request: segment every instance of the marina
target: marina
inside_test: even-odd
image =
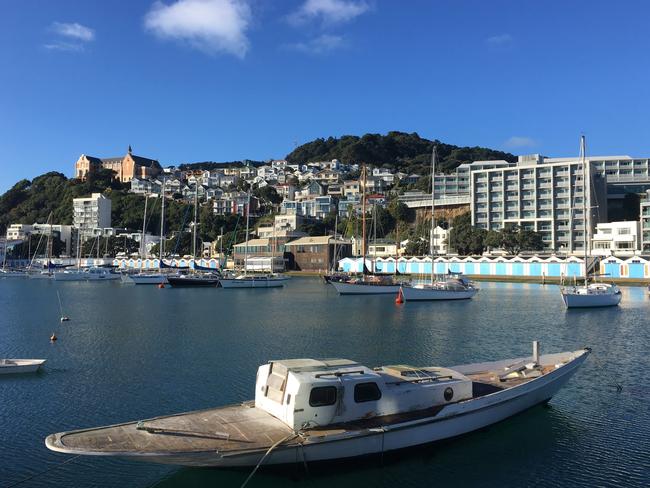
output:
[[[402,454],[370,457],[359,465],[320,469],[318,463],[283,470],[259,469],[249,486],[282,486],[292,479],[298,486],[355,485],[394,486],[396,482],[428,487],[433,476],[440,482],[496,486],[529,483],[532,475],[542,485],[603,486],[647,486],[650,466],[642,448],[649,434],[646,401],[649,386],[641,366],[650,340],[646,318],[650,300],[645,288],[621,287],[623,299],[619,308],[566,310],[556,285],[481,283],[481,292],[471,300],[396,304],[387,296],[338,297],[335,289],[316,278],[291,278],[282,288],[231,293],[219,288],[184,288],[130,287],[113,281],[100,286],[91,283],[0,279],[0,337],[7,356],[48,358],[44,368],[34,375],[7,375],[2,382],[6,436],[16,440],[0,446],[0,455],[19,460],[0,466],[0,478],[9,483],[64,462],[70,457],[48,450],[43,440],[52,433],[238,404],[254,397],[252,381],[258,366],[282,357],[347,357],[368,365],[384,364],[445,365],[464,364],[530,356],[530,341],[540,340],[543,354],[591,346],[593,353],[561,391],[549,402],[550,408],[537,407],[483,430]],[[134,486],[241,485],[252,471],[199,470],[97,457],[78,458],[32,481],[30,486]],[[58,289],[71,321],[59,324]],[[47,340],[53,329],[59,339],[54,345]],[[478,470],[462,469],[469,458]],[[491,472],[488,480],[477,471]],[[29,306],[36,299],[40,307]],[[32,400],[47,397],[47,402]]]

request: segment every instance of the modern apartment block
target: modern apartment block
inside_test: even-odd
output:
[[[642,252],[650,252],[650,190],[646,190],[645,198],[640,202],[640,237],[641,243],[640,245]]]
[[[74,227],[79,229],[84,236],[92,235],[93,229],[100,228],[107,228],[111,227],[111,200],[100,193],[94,193],[89,197],[73,199],[73,221]]]
[[[607,186],[602,174],[598,172],[595,163],[590,163],[589,182],[586,186],[586,201],[583,203],[583,169],[580,161],[547,162],[535,154],[531,157],[520,157],[518,165],[491,169],[475,170],[470,173],[470,182],[472,190],[470,202],[472,225],[489,230],[499,230],[510,224],[541,233],[546,248],[567,253],[583,252],[584,233],[587,225],[593,230],[598,222],[607,222]],[[588,211],[583,213],[583,206]]]
[[[639,221],[622,221],[618,222],[601,223],[597,225],[595,234],[592,239],[592,255],[597,256],[633,256],[640,251]]]

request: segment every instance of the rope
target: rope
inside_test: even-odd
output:
[[[40,472],[23,479],[17,482],[12,483],[4,486],[4,488],[12,488],[30,480],[54,470],[75,460],[82,455],[76,455],[59,464]]]
[[[240,488],[245,488],[254,475],[265,460],[272,451],[277,447],[283,443],[293,439],[294,438],[299,436],[299,434],[292,432],[291,434],[273,444],[266,452],[262,457],[253,470],[246,479],[243,483]]]

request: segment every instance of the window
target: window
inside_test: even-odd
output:
[[[630,228],[619,228],[618,231],[618,235],[627,235],[631,234]]]
[[[372,401],[376,401],[380,399],[382,395],[380,390],[377,384],[373,382],[369,382],[367,383],[360,383],[355,385],[354,394],[354,401],[357,403]]]
[[[327,406],[335,404],[337,399],[337,390],[335,386],[329,386],[325,387],[320,387],[312,388],[310,393],[309,404],[312,407],[316,407]]]

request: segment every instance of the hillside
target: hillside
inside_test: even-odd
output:
[[[181,171],[196,170],[210,170],[228,168],[240,168],[248,165],[254,167],[258,167],[268,163],[262,161],[246,160],[241,161],[219,162],[208,161],[191,163],[184,163],[179,165],[178,167]]]
[[[422,138],[416,133],[408,133],[393,131],[385,135],[375,134],[367,134],[360,136],[345,135],[339,138],[318,139],[300,146],[285,157],[290,163],[298,163],[338,159],[345,163],[362,163],[378,164],[408,173],[423,172],[430,164],[431,153],[433,143],[437,143],[438,165],[437,171],[449,173],[462,163],[469,163],[476,160],[495,160],[500,159],[515,162],[516,156],[505,152],[479,147],[460,147]]]

